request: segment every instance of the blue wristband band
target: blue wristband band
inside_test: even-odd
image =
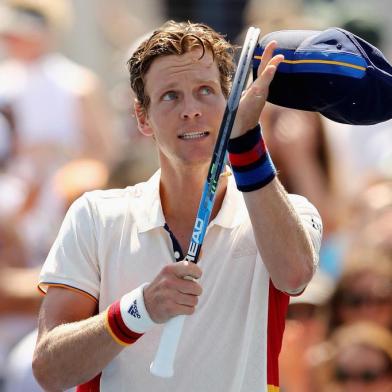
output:
[[[229,158],[238,189],[243,192],[250,192],[262,188],[274,179],[276,175],[276,169],[273,163],[263,140],[260,125],[257,126],[240,137],[229,140],[228,146]]]

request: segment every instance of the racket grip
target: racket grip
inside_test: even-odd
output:
[[[169,378],[173,376],[174,373],[173,368],[174,361],[182,330],[185,319],[185,315],[180,315],[169,320],[164,326],[159,345],[155,358],[150,366],[150,371],[153,375],[165,378]]]

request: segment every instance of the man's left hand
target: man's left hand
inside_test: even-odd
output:
[[[271,41],[266,47],[263,53],[258,70],[258,75],[255,81],[243,92],[230,138],[234,138],[240,136],[256,126],[258,124],[261,113],[265,105],[268,94],[270,84],[274,76],[278,66],[284,59],[284,55],[279,55],[273,56],[273,53],[277,46],[276,41]]]

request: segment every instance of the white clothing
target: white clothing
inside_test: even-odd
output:
[[[37,336],[37,330],[34,330],[23,338],[15,347],[9,356],[6,368],[6,375],[5,379],[4,392],[43,392],[43,389],[39,386],[32,373],[32,359]]]
[[[9,356],[6,365],[6,370],[4,384],[4,392],[44,392],[44,390],[40,387],[33,374],[32,369],[32,360],[37,337],[37,331],[36,329],[27,335],[14,347]],[[75,389],[71,389],[66,392],[73,392]]]
[[[53,143],[61,145],[65,150],[79,150],[81,130],[79,108],[80,87],[86,84],[87,71],[80,66],[58,53],[52,53],[30,64],[25,64],[15,60],[8,60],[0,65],[0,103],[9,105],[12,109],[19,142],[23,147],[29,147],[39,143]]]
[[[327,119],[323,118],[326,127],[328,138],[331,144],[331,150],[333,154],[333,159],[336,164],[338,180],[350,197],[355,197],[377,178],[390,178],[392,175],[392,120],[373,125],[363,126],[337,123]]]
[[[50,186],[48,178],[63,164],[79,154],[83,140],[83,134],[80,113],[80,98],[86,85],[86,79],[91,77],[88,71],[59,54],[51,53],[34,62],[27,64],[14,60],[6,60],[0,64],[0,107],[5,107],[10,110],[15,127],[14,131],[18,145],[23,152],[15,158],[10,159],[7,163],[7,172],[0,176],[0,219],[14,215],[24,202],[30,186],[37,181],[42,183],[42,189],[36,205],[18,224],[17,230],[24,242],[28,253],[27,263],[31,266],[40,265],[48,250],[63,217],[64,211],[62,201]],[[29,315],[24,317],[18,316],[0,317],[0,373],[3,373],[3,361],[11,346],[24,335],[36,326],[36,320]],[[9,134],[4,118],[0,116],[0,144]],[[23,154],[28,150],[40,145],[47,146],[45,154]],[[10,147],[11,140],[8,140],[8,146],[0,145],[0,159],[6,151],[3,147]]]
[[[91,75],[89,71],[58,53],[50,53],[30,63],[26,63],[13,59],[6,60],[0,64],[0,107],[3,105],[9,109],[13,118],[15,135],[20,152],[7,163],[7,171],[11,178],[19,179],[27,188],[36,183],[42,186],[35,204],[18,224],[18,229],[26,245],[30,265],[40,265],[54,238],[64,214],[63,201],[50,181],[56,170],[67,162],[79,156],[84,147],[85,140],[81,115],[81,97],[91,85]],[[37,226],[37,220],[43,224]],[[17,189],[9,194],[17,193]],[[0,195],[0,201],[4,196]],[[7,185],[12,185],[9,181]]]
[[[158,346],[162,326],[156,327],[124,350],[102,371],[99,391],[141,391],[233,392],[268,391],[275,391],[278,385],[277,358],[284,326],[285,311],[289,297],[272,286],[268,272],[257,250],[248,213],[242,195],[236,188],[234,179],[231,175],[221,210],[208,226],[203,246],[203,254],[198,263],[203,272],[200,282],[203,289],[195,314],[186,319],[175,361],[175,373],[172,379],[159,379],[150,374],[149,367]],[[100,313],[123,295],[145,282],[151,281],[166,264],[174,261],[173,247],[169,234],[164,228],[165,221],[159,195],[159,171],[147,182],[121,190],[95,191],[86,194],[75,202],[68,212],[61,229],[44,265],[40,278],[40,288],[45,291],[48,285],[62,285],[80,290],[98,301]],[[319,250],[321,238],[321,220],[316,210],[304,197],[292,195],[290,198],[311,236],[316,252]]]

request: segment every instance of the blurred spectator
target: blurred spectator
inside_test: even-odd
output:
[[[92,159],[79,159],[67,163],[56,171],[51,182],[54,191],[63,202],[63,215],[74,200],[87,191],[105,188],[108,180],[109,170],[107,166],[100,161]],[[30,314],[36,317],[41,298],[36,287],[40,268],[8,269],[0,268],[0,315],[19,313],[23,315]],[[36,332],[34,331],[17,344],[0,370],[4,368],[5,392],[22,392],[26,391],[33,392],[42,390],[37,383],[32,375],[31,362],[36,339]],[[12,325],[5,325],[4,332],[0,327],[0,332],[12,334]],[[18,341],[14,337],[8,349]],[[36,324],[34,320],[29,329],[33,329]],[[0,339],[7,341],[6,336],[0,335]],[[7,349],[4,354],[8,353]]]
[[[326,344],[319,348],[323,353],[316,367],[316,373],[314,391],[321,392],[387,392],[392,390],[392,335],[390,330],[369,322],[370,323],[357,323],[341,327],[337,329]]]
[[[337,229],[340,218],[343,214],[344,206],[339,199],[339,193],[331,163],[331,151],[319,113],[301,111],[277,106],[268,103],[262,113],[261,121],[266,142],[279,172],[279,178],[289,193],[295,193],[307,197],[316,207],[319,211],[323,221],[324,238]]]
[[[392,255],[381,251],[378,249],[361,248],[357,249],[352,249],[346,256],[346,260],[342,274],[337,283],[336,289],[333,294],[329,306],[329,315],[330,319],[328,329],[330,335],[335,329],[344,324],[350,324],[360,321],[371,321],[391,330],[392,328]]]
[[[311,367],[307,355],[310,348],[324,341],[326,336],[326,318],[325,305],[329,299],[334,287],[333,280],[327,275],[318,270],[303,293],[298,296],[290,298],[281,353],[279,359],[279,363],[281,387],[282,392],[312,392],[310,381]]]
[[[371,322],[392,331],[392,253],[385,248],[379,246],[378,242],[366,240],[361,234],[359,227],[355,225],[353,235],[359,235],[362,241],[351,242],[350,248],[346,251],[342,264],[342,270],[341,274],[335,283],[329,276],[320,275],[320,270],[316,273],[315,280],[311,281],[304,293],[300,296],[292,298],[289,308],[284,338],[286,343],[283,347],[280,359],[282,386],[282,391],[291,392],[336,391],[323,385],[328,381],[323,380],[321,384],[313,385],[314,372],[313,363],[325,360],[325,345],[321,342],[328,339],[339,328],[346,325],[353,325],[359,322]],[[386,196],[379,188],[378,197],[374,195],[370,198],[377,207],[385,206]],[[362,213],[368,217],[372,216],[370,206],[366,204],[368,209],[362,208]],[[357,389],[347,389],[347,391],[357,391]],[[337,389],[337,391],[346,391],[346,389]],[[374,389],[374,391],[383,391],[383,389]],[[360,219],[364,223],[364,216]]]
[[[392,120],[369,126],[359,126],[347,124],[340,124],[324,119],[327,132],[333,146],[334,160],[338,165],[341,182],[345,184],[347,196],[354,200],[361,192],[374,182],[384,178],[392,178]],[[342,13],[344,20],[340,23],[341,27],[350,31],[369,42],[386,53],[390,52],[390,48],[385,47],[385,32],[382,21],[371,12],[374,7],[370,6],[362,15],[352,16]]]
[[[302,29],[319,30],[325,28],[325,20],[320,12],[315,19],[314,14],[315,13],[309,14],[303,0],[248,0],[248,5],[245,11],[246,26],[253,26],[255,25],[261,28],[262,35],[275,31],[282,30],[293,30]]]
[[[61,223],[67,203],[67,195],[56,188],[54,175],[61,166],[73,159],[87,157],[99,160],[102,165],[113,164],[117,153],[117,142],[113,134],[111,112],[103,96],[98,78],[89,70],[71,61],[56,50],[61,35],[69,30],[72,14],[71,3],[66,0],[3,0],[0,5],[0,43],[6,57],[0,64],[0,135],[5,142],[0,152],[0,305],[0,380],[4,375],[4,361],[10,349],[19,339],[36,326],[36,317],[40,299],[36,288],[37,270],[44,259]],[[83,175],[84,189],[91,189],[91,173],[80,170],[78,174]]]
[[[79,155],[88,155],[106,160],[110,159],[111,147],[115,141],[110,139],[111,126],[108,115],[109,111],[102,97],[98,80],[94,74],[56,52],[56,41],[70,10],[66,1],[5,0],[8,7],[2,7],[0,21],[0,39],[8,57],[0,66],[0,106],[7,106],[13,115],[16,141],[16,158],[33,163],[32,176],[45,174],[55,164]]]
[[[386,179],[375,182],[358,194],[352,204],[350,215],[349,238],[350,248],[376,247],[392,256],[392,179]]]
[[[345,184],[347,197],[352,200],[364,189],[372,183],[382,178],[392,178],[392,120],[369,126],[357,126],[346,124],[339,124],[323,118],[331,144],[333,153],[333,159],[339,169],[339,178],[340,182]]]
[[[37,264],[41,262],[52,240],[53,232],[57,230],[57,220],[48,216],[47,210],[51,209],[53,217],[61,210],[53,194],[47,194],[47,183],[56,169],[69,160],[79,157],[92,157],[111,164],[117,151],[116,139],[112,134],[112,125],[110,111],[104,99],[98,79],[92,72],[73,62],[56,51],[56,46],[61,33],[65,33],[70,24],[71,14],[70,2],[63,0],[54,1],[46,0],[5,0],[0,9],[0,42],[6,51],[7,59],[0,64],[0,108],[8,113],[12,121],[12,151],[4,169],[8,175],[24,182],[26,187],[25,198],[18,215],[18,225],[30,253],[28,256],[30,264]],[[37,228],[36,221],[41,221],[41,225]],[[0,198],[2,205],[4,193]]]

